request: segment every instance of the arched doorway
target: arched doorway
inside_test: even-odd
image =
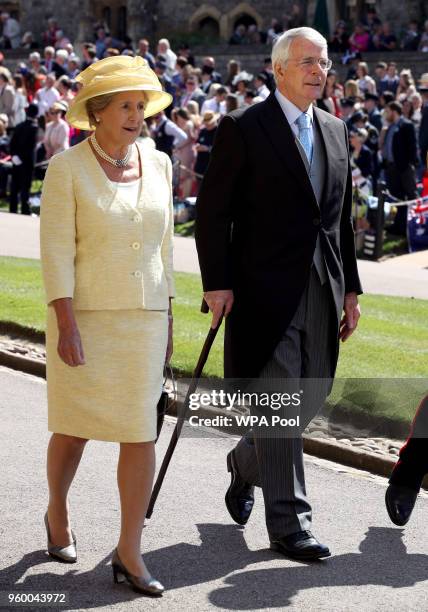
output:
[[[120,6],[118,10],[117,19],[117,35],[120,40],[125,40],[127,36],[127,6]]]
[[[112,14],[111,7],[107,6],[103,7],[102,14],[102,22],[108,30],[109,31],[111,31],[112,25]]]
[[[218,21],[212,17],[208,16],[200,20],[198,25],[198,29],[200,33],[205,37],[203,38],[212,39],[218,39],[220,35],[220,27]]]
[[[256,25],[257,27],[257,23],[255,19],[250,15],[244,13],[240,15],[240,16],[236,18],[233,24],[233,28],[236,29],[239,25],[243,25],[247,28],[251,25]]]
[[[101,2],[92,0],[91,5],[91,13],[96,22],[97,21],[105,26],[113,37],[122,40],[126,37],[127,31],[127,13],[126,0],[105,0]]]
[[[263,19],[253,6],[246,2],[241,2],[228,12],[227,17],[227,21],[228,37],[230,38],[239,25],[243,25],[247,28],[250,26],[256,26],[256,29],[260,31],[263,29]]]

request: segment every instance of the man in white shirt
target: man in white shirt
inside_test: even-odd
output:
[[[52,107],[54,103],[60,99],[60,94],[58,90],[54,86],[56,81],[54,73],[49,73],[46,77],[45,83],[44,87],[37,91],[36,95],[36,99],[39,107],[39,117],[45,115],[48,110]]]
[[[11,18],[9,14],[5,12],[2,12],[0,17],[3,24],[3,34],[2,34],[5,44],[5,46],[9,46],[13,49],[19,48],[20,43],[20,32],[21,30],[19,22],[15,19]]]
[[[256,77],[254,83],[256,88],[257,94],[257,96],[263,99],[263,100],[267,98],[270,94],[270,90],[268,88],[266,84],[267,82],[267,76],[263,73],[259,73]]]
[[[172,121],[168,119],[163,111],[154,116],[156,126],[153,132],[153,136],[156,145],[156,149],[164,152],[171,157],[172,157],[174,149],[181,146],[188,138],[187,134]]]
[[[177,57],[175,53],[171,50],[169,40],[165,38],[159,40],[157,50],[158,54],[166,56],[167,68],[167,73],[171,78],[174,73],[176,64]]]
[[[222,116],[226,114],[226,97],[228,92],[226,88],[222,86],[217,84],[213,84],[212,87],[216,87],[216,93],[212,98],[206,99],[202,105],[201,112],[202,117],[206,111],[212,111]]]

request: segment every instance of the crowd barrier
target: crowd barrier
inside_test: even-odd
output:
[[[382,257],[383,253],[385,230],[385,212],[392,208],[395,209],[404,206],[408,207],[407,219],[407,237],[409,252],[428,249],[428,196],[421,197],[410,200],[400,200],[394,197],[387,189],[385,183],[379,183],[378,190],[377,205],[371,220],[372,221],[370,229],[364,231],[364,241],[362,251],[363,257],[376,261]]]

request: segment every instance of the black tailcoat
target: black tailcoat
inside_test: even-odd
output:
[[[225,377],[256,377],[273,352],[296,310],[308,279],[318,234],[321,240],[336,310],[338,332],[345,292],[362,292],[357,267],[352,220],[352,183],[346,126],[342,121],[314,107],[314,119],[319,127],[325,149],[327,174],[322,199],[318,205],[293,133],[273,92],[265,101],[233,112],[223,118],[218,128],[207,171],[202,182],[197,202],[196,227],[196,241],[204,291],[233,289],[235,300],[231,314],[227,317],[225,339]]]

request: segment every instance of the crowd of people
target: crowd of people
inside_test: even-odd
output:
[[[411,20],[400,33],[396,33],[389,22],[380,20],[374,8],[368,10],[366,18],[362,21],[355,24],[351,32],[344,20],[337,23],[329,44],[330,51],[343,53],[352,52],[368,52],[372,51],[383,52],[390,52],[398,50],[428,52],[428,19],[421,28],[418,20]]]
[[[218,123],[223,115],[241,107],[255,104],[267,98],[275,88],[271,59],[267,55],[257,74],[250,74],[239,60],[230,60],[224,74],[219,74],[214,57],[206,57],[197,65],[188,44],[173,51],[167,38],[160,39],[152,51],[148,40],[142,38],[135,49],[126,41],[115,40],[101,23],[95,26],[93,41],[83,44],[81,57],[76,54],[73,44],[67,39],[55,20],[50,20],[44,38],[46,45],[42,53],[34,50],[29,52],[28,61],[20,64],[12,76],[4,66],[0,66],[0,196],[5,196],[9,173],[12,177],[10,189],[10,211],[17,212],[17,195],[21,194],[21,212],[29,214],[28,195],[33,160],[40,165],[57,153],[86,138],[87,134],[69,126],[65,119],[66,112],[79,87],[77,76],[81,70],[102,58],[121,54],[141,55],[156,73],[164,89],[172,95],[173,102],[169,108],[148,120],[141,135],[141,141],[167,153],[174,161],[177,197],[184,198],[197,194],[199,184],[207,167]],[[399,199],[417,198],[417,181],[421,179],[425,167],[428,145],[428,72],[416,80],[409,69],[398,70],[395,61],[378,62],[372,75],[359,50],[348,57],[346,78],[341,80],[335,68],[329,70],[323,97],[317,101],[318,106],[344,120],[349,130],[351,159],[356,187],[367,193],[375,193],[379,179],[386,180],[390,192]],[[395,231],[405,233],[405,207],[396,217]],[[378,28],[377,20],[371,21],[369,12],[366,23],[372,28]],[[357,38],[350,36],[349,45]],[[299,24],[296,10],[295,21]]]
[[[374,7],[369,7],[364,18],[352,27],[346,22],[341,20],[336,23],[333,33],[329,38],[329,51],[345,54],[356,52],[368,52],[375,51],[386,52],[398,50],[428,52],[428,19],[421,28],[417,20],[410,20],[406,27],[396,31],[389,22],[381,20]],[[289,13],[283,15],[281,19],[273,18],[267,31],[260,31],[255,24],[248,25],[238,24],[228,44],[263,44],[272,45],[279,36],[288,29],[305,25],[305,18],[300,4],[294,4]]]
[[[381,20],[374,6],[369,6],[363,18],[352,26],[344,20],[338,21],[329,40],[329,50],[342,53],[379,51],[385,52],[398,50],[428,52],[428,20],[422,25],[415,19],[409,21],[406,27],[396,30],[389,22]],[[47,28],[40,40],[36,40],[31,31],[22,32],[19,20],[6,12],[1,12],[0,17],[1,34],[0,39],[0,47],[7,49],[13,48],[34,49],[50,46],[61,49],[70,42],[54,17],[49,18]],[[238,21],[233,33],[228,42],[232,45],[253,44],[266,44],[271,46],[284,31],[305,25],[306,20],[302,4],[294,3],[289,11],[280,17],[272,19],[269,27],[265,30],[259,29],[256,23],[244,23],[245,19]],[[96,50],[99,58],[109,46],[121,50],[132,46],[130,39],[124,36],[124,40],[118,40],[111,36],[103,24],[97,24],[99,27],[96,36]]]

